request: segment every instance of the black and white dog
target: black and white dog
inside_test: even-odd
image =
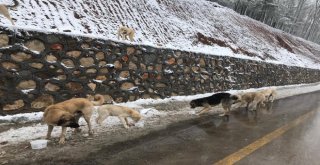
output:
[[[204,107],[201,111],[197,113],[199,115],[204,113],[208,111],[210,108],[220,104],[220,102],[224,110],[224,113],[220,116],[228,115],[228,112],[230,112],[231,106],[231,105],[240,101],[241,101],[240,96],[236,95],[233,95],[229,93],[221,92],[223,93],[216,93],[211,96],[197,99],[191,101],[190,104],[191,108],[202,107]]]

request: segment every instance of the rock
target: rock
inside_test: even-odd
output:
[[[78,58],[81,54],[81,51],[68,51],[66,54],[66,55],[74,58]]]
[[[33,51],[41,52],[45,50],[45,46],[43,42],[39,40],[35,39],[37,40],[32,40],[28,41],[24,44],[27,48]]]
[[[15,53],[11,54],[11,59],[17,62],[21,62],[29,59],[33,56],[29,55],[31,54],[27,54],[23,52],[17,52],[19,53]]]
[[[69,59],[63,59],[61,62],[63,65],[64,66],[67,68],[74,68],[75,66],[73,61]]]
[[[26,81],[22,81],[17,85],[17,89],[22,90],[35,89],[36,87],[36,82],[32,80],[24,80]]]
[[[0,34],[0,47],[5,47],[9,45],[9,38],[7,34]]]
[[[89,67],[94,65],[94,59],[91,57],[83,57],[85,58],[81,58],[80,61],[80,65],[84,67]]]

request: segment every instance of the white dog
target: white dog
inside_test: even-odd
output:
[[[120,37],[124,40],[129,40],[129,38],[131,42],[134,41],[134,37],[135,33],[134,29],[123,26],[120,26],[118,30],[118,39],[120,39]]]
[[[272,87],[274,88],[270,88],[260,91],[260,93],[262,93],[264,95],[266,100],[264,101],[273,102],[277,94],[276,92],[276,88]]]

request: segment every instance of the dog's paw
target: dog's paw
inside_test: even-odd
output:
[[[135,124],[133,123],[131,123],[127,125],[130,126],[128,127],[135,126]]]
[[[88,132],[89,136],[93,136],[94,134],[94,130],[93,132],[92,130]]]
[[[75,128],[73,132],[73,134],[76,134],[81,132],[81,129],[79,128]]]
[[[224,117],[223,115],[223,121],[228,122],[229,120],[229,115],[225,115]]]
[[[65,139],[60,139],[59,142],[59,144],[65,144]]]

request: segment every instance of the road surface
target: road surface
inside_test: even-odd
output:
[[[319,164],[318,159],[320,148],[320,118],[319,109],[320,92],[313,93],[295,96],[275,101],[269,110],[265,109],[261,110],[256,114],[240,109],[233,112],[228,121],[224,118],[217,116],[205,116],[192,121],[188,121],[173,125],[162,131],[157,132],[134,141],[120,143],[110,146],[106,146],[84,158],[80,161],[75,161],[80,164],[121,164],[125,165],[136,164],[140,165],[147,164],[157,164],[161,165],[178,164],[189,165],[200,164],[232,164],[232,163],[245,165],[252,164]]]
[[[240,108],[233,111],[229,119],[215,115],[207,115],[174,124],[169,126],[164,130],[156,131],[133,140],[114,143],[115,144],[104,144],[102,140],[98,145],[87,150],[81,147],[81,143],[76,144],[79,146],[70,147],[46,149],[46,155],[34,154],[34,158],[28,158],[12,160],[11,164],[74,164],[81,165],[88,164],[92,165],[96,164],[115,165],[165,165],[178,164],[189,165],[234,164],[246,165],[255,164],[264,165],[277,164],[295,164],[299,165],[304,164],[319,164],[318,160],[320,147],[320,106],[319,102],[320,98],[320,91],[307,94],[299,95],[278,100],[255,113],[250,112],[246,112],[244,108]],[[79,156],[78,153],[86,153]],[[54,151],[50,156],[51,150]]]

